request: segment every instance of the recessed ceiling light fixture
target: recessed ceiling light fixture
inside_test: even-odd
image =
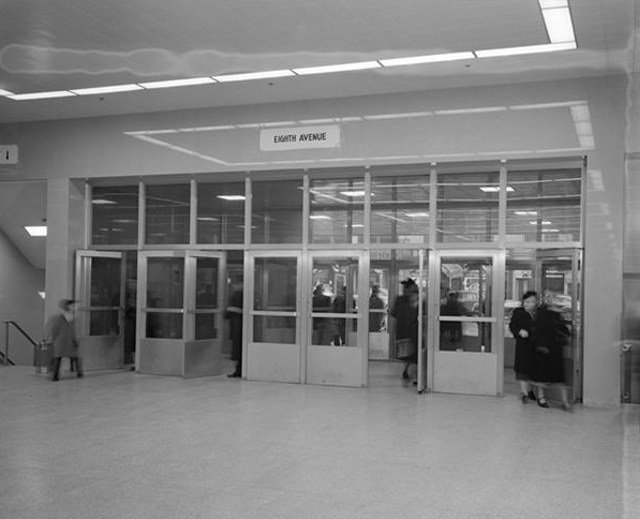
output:
[[[499,192],[501,187],[497,186],[482,186],[481,185],[480,190],[484,192]],[[506,189],[507,192],[513,192],[514,190],[511,186],[507,186]]]
[[[143,90],[143,87],[137,84],[123,84],[125,85],[120,85],[100,87],[77,89],[69,90],[73,93],[79,95],[91,95],[111,93],[115,93],[140,90]]]
[[[229,74],[225,75],[213,76],[215,80],[222,83],[226,82],[245,81],[275,78],[295,76],[294,71],[286,69],[284,70],[276,70],[260,72],[248,73]]]
[[[17,94],[8,96],[8,98],[19,101],[28,100],[47,99],[69,97],[73,97],[77,95],[70,91],[63,91],[36,92],[33,93]]]
[[[146,89],[153,89],[170,88],[186,86],[193,86],[216,83],[214,79],[208,76],[206,77],[190,78],[186,79],[170,80],[138,83],[138,85]]]
[[[35,237],[42,237],[47,236],[47,226],[25,226],[25,230],[29,233],[30,236]]]
[[[384,59],[378,60],[381,65],[385,67],[402,66],[429,63],[455,61],[457,60],[472,59],[476,58],[473,52],[467,51],[469,52],[462,52],[439,54],[418,56],[398,58]]]
[[[111,200],[105,199],[95,199],[91,201],[93,205],[114,205],[118,203],[116,202]]]
[[[574,42],[568,42],[564,43],[555,43],[517,47],[478,50],[474,52],[478,58],[502,57],[509,56],[543,53],[576,49],[578,45]]]
[[[353,191],[343,191],[339,193],[341,194],[348,197],[362,197],[366,194],[364,190],[357,190]]]
[[[222,199],[228,201],[240,201],[245,200],[245,196],[243,195],[217,195],[217,198]]]
[[[305,75],[329,73],[351,71],[372,69],[377,68],[381,68],[381,64],[377,61],[368,61],[364,62],[360,62],[331,65],[310,67],[292,69],[296,75]]]

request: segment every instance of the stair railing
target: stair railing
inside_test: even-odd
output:
[[[9,354],[9,330],[11,325],[13,325],[33,346],[37,346],[38,343],[16,322],[11,320],[5,320],[5,349],[4,354],[2,354],[4,365],[15,365],[15,363],[10,359]]]

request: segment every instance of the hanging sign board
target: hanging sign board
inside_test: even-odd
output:
[[[340,127],[337,125],[324,125],[322,126],[315,126],[288,128],[276,128],[262,129],[260,132],[260,151],[266,151],[297,150],[303,149],[322,148],[335,148],[340,147]]]
[[[0,164],[18,164],[18,145],[0,145]]]

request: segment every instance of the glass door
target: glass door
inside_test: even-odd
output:
[[[221,374],[223,362],[224,315],[225,301],[225,254],[221,252],[186,251],[185,337],[183,377]]]
[[[313,384],[317,384],[361,387],[367,385],[368,337],[368,327],[362,316],[368,316],[369,306],[368,287],[362,266],[362,253],[356,252],[323,251],[310,253],[308,258],[307,323],[307,335],[306,382]]]
[[[301,298],[300,285],[300,253],[295,251],[287,252],[254,252],[249,254],[248,260],[245,264],[245,280],[248,281],[244,308],[250,319],[245,321],[246,355],[243,355],[243,372],[249,380],[271,381],[297,383],[301,382],[301,328],[299,304]]]
[[[432,336],[434,345],[433,384],[434,391],[484,395],[496,395],[502,392],[503,375],[502,362],[503,354],[502,331],[497,325],[502,321],[501,294],[499,290],[503,283],[504,254],[491,251],[436,251],[434,264],[436,282],[435,287],[439,287],[439,297]],[[431,290],[432,294],[437,294],[437,290]]]
[[[124,317],[125,269],[123,255],[119,252],[77,251],[76,256],[76,298],[79,302],[76,325],[80,343],[84,370],[94,370],[121,369],[124,364]]]

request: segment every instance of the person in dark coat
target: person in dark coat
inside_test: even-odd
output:
[[[47,323],[46,328],[46,333],[47,341],[51,343],[53,352],[52,359],[52,381],[58,381],[61,362],[62,357],[68,357],[72,366],[74,365],[77,372],[77,377],[83,377],[83,372],[79,354],[79,347],[75,332],[73,311],[76,301],[69,299],[61,299],[58,305],[61,313],[51,317]]]
[[[537,292],[529,291],[524,294],[522,300],[522,307],[514,310],[509,326],[512,333],[516,339],[516,352],[514,369],[521,388],[521,398],[524,404],[531,398],[537,399],[538,405],[545,408],[549,406],[544,393],[544,388],[550,384],[558,384],[561,389],[562,403],[565,410],[570,408],[565,385],[562,346],[568,334],[567,330],[558,314],[548,309],[538,306]],[[530,384],[534,385],[537,390],[537,395],[533,395]]]
[[[406,361],[402,374],[402,379],[406,381],[410,378],[408,371],[412,364],[417,364],[418,326],[419,291],[418,286],[412,278],[401,282],[403,286],[403,294],[397,297],[389,314],[392,319],[391,322],[394,326],[396,345],[399,341],[406,340],[410,341],[410,347],[407,353],[398,355],[398,359]]]
[[[230,297],[228,306],[225,313],[225,318],[229,320],[230,324],[230,337],[232,345],[231,354],[231,360],[236,361],[236,366],[234,372],[226,376],[232,378],[238,378],[242,376],[242,336],[243,316],[242,312],[243,306],[243,291],[242,286],[237,286]]]

